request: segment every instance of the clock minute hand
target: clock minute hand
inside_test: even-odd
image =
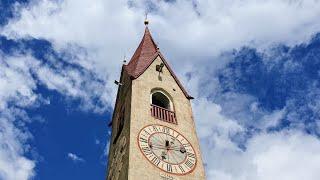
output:
[[[163,147],[154,147],[151,149],[160,149],[167,150],[167,148]]]
[[[178,148],[180,149],[174,148],[170,148],[169,150],[179,151],[180,152],[184,154],[185,152],[186,154],[186,150],[183,148]]]

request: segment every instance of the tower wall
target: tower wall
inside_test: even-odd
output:
[[[178,85],[166,66],[164,66],[159,79],[159,73],[156,69],[156,65],[159,65],[162,61],[159,55],[145,72],[136,79],[132,81],[131,110],[130,117],[130,139],[128,175],[128,179],[132,180],[149,179],[147,180],[161,179],[165,176],[173,177],[175,179],[181,179],[198,180],[205,179],[203,164],[200,151],[198,137],[197,139],[192,110],[190,102]],[[160,170],[152,164],[144,157],[139,148],[137,142],[137,137],[140,130],[144,127],[151,124],[158,124],[167,126],[172,128],[183,134],[189,141],[192,144],[197,156],[197,164],[195,170],[186,175],[174,175],[168,174]],[[150,109],[150,93],[153,88],[159,88],[164,90],[170,95],[174,106],[174,112],[176,113],[177,125],[175,124],[164,122],[151,116]]]
[[[124,180],[128,179],[129,154],[129,150],[130,146],[129,142],[130,138],[130,126],[131,104],[132,82],[129,76],[126,71],[122,71],[121,77],[120,81],[123,85],[119,87],[117,98],[112,121],[112,133],[109,148],[108,169],[107,180],[113,180],[118,178],[120,180]],[[118,125],[121,115],[125,116],[124,117],[124,123],[123,128],[118,138],[116,138],[118,131]],[[123,146],[124,139],[125,139],[125,144],[123,152],[120,151]],[[118,171],[118,175],[115,175],[116,171]]]

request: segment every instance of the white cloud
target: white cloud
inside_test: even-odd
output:
[[[104,156],[108,157],[109,152],[110,148],[110,141],[111,140],[107,141],[105,146],[104,151],[102,156]],[[108,130],[107,134],[108,132],[108,137],[111,137],[111,131],[109,128]]]
[[[31,160],[24,156],[24,152],[27,148],[26,144],[24,143],[24,139],[28,138],[29,135],[25,133],[13,125],[12,120],[8,118],[0,117],[0,179],[12,180],[21,179],[28,179],[34,176],[35,172],[34,173],[35,161]],[[10,113],[15,113],[14,111]]]
[[[318,19],[320,15],[320,2],[311,0],[299,0],[295,1],[285,0],[276,0],[258,1],[254,0],[236,1],[226,0],[212,1],[196,1],[196,9],[191,1],[178,0],[173,3],[167,3],[163,1],[151,0],[155,4],[157,11],[149,14],[151,30],[157,42],[170,61],[178,67],[178,72],[182,72],[183,68],[189,64],[198,64],[198,61],[213,61],[218,64],[221,59],[212,60],[214,56],[219,54],[223,51],[238,48],[244,45],[252,45],[256,47],[264,47],[276,43],[294,44],[307,41],[311,35],[320,30],[320,23]],[[142,23],[146,4],[145,1],[129,1],[79,0],[57,1],[44,0],[39,2],[34,1],[28,8],[22,8],[20,16],[14,20],[9,21],[8,25],[2,28],[1,33],[13,38],[20,37],[31,37],[47,39],[54,43],[57,49],[65,48],[72,44],[76,44],[86,49],[89,55],[84,66],[91,64],[101,74],[110,76],[111,81],[119,75],[121,61],[125,52],[130,57],[138,43],[143,31]]]
[[[85,160],[77,155],[73,153],[68,153],[67,156],[68,158],[75,162],[84,162]]]
[[[98,145],[101,143],[99,139],[95,139],[95,144]]]
[[[281,110],[276,110],[269,114],[265,114],[261,119],[259,123],[260,128],[264,130],[266,130],[266,129],[271,127],[275,127],[280,124],[278,123],[283,119],[286,112],[286,110],[285,108]]]
[[[316,180],[320,176],[317,165],[320,161],[320,143],[319,139],[311,135],[305,134],[297,130],[286,130],[279,132],[268,133],[267,131],[261,131],[261,133],[255,134],[245,143],[245,149],[240,148],[237,143],[232,140],[232,136],[240,136],[240,133],[247,129],[239,124],[235,120],[229,119],[221,114],[221,106],[204,99],[200,99],[195,101],[195,112],[197,123],[197,128],[201,143],[202,153],[206,166],[207,179],[230,180],[267,180],[271,179],[278,180],[290,180],[301,179]],[[278,111],[270,114],[266,114],[263,118],[268,119],[273,126],[282,116],[283,111]],[[270,127],[268,126],[260,126],[263,127]]]
[[[29,179],[35,175],[34,169],[36,162],[24,156],[24,154],[28,149],[27,140],[32,137],[25,129],[25,123],[31,120],[21,108],[34,105],[37,101],[41,101],[41,98],[37,98],[37,96],[32,92],[35,87],[35,82],[32,78],[28,68],[34,64],[26,58],[26,59],[22,64],[19,58],[12,58],[8,59],[0,55],[0,109],[0,179],[14,180],[17,179]],[[15,101],[16,108],[8,106],[8,103],[11,103]]]
[[[211,102],[204,98],[199,99],[195,100],[194,104],[195,112],[195,116],[197,120],[198,132],[200,138],[208,138],[212,137],[212,133],[216,133],[220,135],[218,136],[224,136],[224,138],[228,139],[228,135],[232,135],[242,131],[242,126],[239,125],[236,121],[229,119],[223,115],[221,113],[221,108],[222,107],[217,104]]]
[[[264,48],[276,43],[283,43],[290,45],[308,41],[311,35],[320,30],[320,2],[311,0],[269,0],[263,1],[249,0],[239,1],[225,0],[211,1],[205,0],[197,2],[196,10],[190,1],[177,0],[174,4],[153,0],[157,7],[157,11],[149,15],[151,31],[155,39],[179,75],[185,75],[186,71],[191,72],[197,72],[194,77],[189,80],[186,76],[182,77],[192,91],[199,99],[194,102],[198,133],[201,139],[203,154],[207,163],[207,171],[208,179],[236,180],[267,179],[314,179],[319,175],[315,168],[319,159],[319,140],[314,137],[293,131],[268,134],[265,130],[260,134],[254,134],[246,143],[246,150],[240,149],[231,137],[246,131],[245,123],[252,123],[252,120],[262,120],[256,126],[264,130],[268,127],[275,126],[284,114],[286,109],[270,112],[266,112],[259,109],[254,98],[244,94],[228,94],[226,104],[216,104],[205,98],[219,89],[218,81],[208,74],[208,70],[203,66],[216,67],[222,66],[227,60],[219,57],[221,52],[246,45],[251,45],[258,48]],[[39,99],[39,95],[33,93],[37,83],[43,84],[49,89],[57,91],[69,97],[80,98],[84,100],[89,107],[84,108],[93,108],[98,112],[106,110],[106,106],[114,103],[116,89],[112,83],[114,79],[118,79],[122,58],[125,53],[130,56],[137,45],[143,31],[142,23],[145,6],[142,1],[134,1],[129,9],[127,1],[81,0],[57,1],[44,0],[39,2],[33,1],[29,7],[22,9],[20,16],[10,21],[7,26],[1,28],[0,33],[10,38],[31,37],[48,39],[58,52],[68,51],[77,56],[69,58],[70,63],[77,64],[91,72],[96,72],[99,78],[108,78],[105,85],[91,81],[90,77],[82,76],[72,69],[63,69],[56,71],[45,65],[40,65],[38,60],[27,60],[23,58],[8,67],[3,66],[7,75],[0,74],[5,85],[0,84],[0,108],[7,108],[7,102],[17,98],[22,101],[13,101],[23,107],[28,106]],[[32,160],[24,159],[30,164],[26,167],[20,168],[26,174],[24,180],[32,176],[34,164]],[[98,96],[103,107],[96,107],[90,100]],[[31,70],[37,74],[38,79],[34,80],[28,75]],[[24,158],[22,152],[9,150],[4,152],[13,152],[20,158]],[[210,85],[203,88],[200,84],[209,81]],[[20,146],[24,146],[21,142],[12,140]],[[257,114],[258,118],[251,117],[252,113]],[[316,109],[319,104],[311,104]],[[10,168],[2,172],[11,172]],[[88,80],[90,84],[83,86]],[[300,163],[306,165],[300,168]]]
[[[259,135],[251,140],[248,145],[247,156],[251,158],[253,163],[257,168],[257,179],[265,180],[269,179],[296,180],[301,179],[316,180],[320,176],[320,172],[318,170],[317,165],[320,161],[320,143],[319,139],[313,136],[304,134],[300,132],[294,132],[289,131],[287,132],[265,134]]]
[[[32,137],[27,128],[26,124],[32,121],[38,121],[39,117],[30,118],[23,109],[26,108],[38,107],[40,105],[45,105],[50,103],[50,99],[45,99],[42,95],[35,92],[39,84],[45,85],[49,89],[57,91],[69,98],[78,98],[83,101],[83,105],[80,105],[81,108],[94,110],[97,112],[105,111],[108,107],[106,102],[102,102],[103,106],[93,103],[93,99],[99,94],[105,91],[103,82],[93,81],[85,72],[79,73],[80,70],[75,68],[59,69],[55,69],[28,55],[16,55],[8,56],[0,54],[0,132],[0,179],[29,179],[35,176],[35,171],[36,159],[24,156],[30,149],[28,142]],[[55,64],[59,64],[58,59],[51,59]]]
[[[300,179],[317,180],[320,174],[316,167],[320,160],[320,152],[319,154],[320,140],[312,136],[303,134],[299,132],[280,132],[282,133],[266,134],[257,135],[248,142],[247,150],[243,152],[227,152],[227,153],[211,150],[210,155],[212,163],[208,169],[207,173],[208,175],[208,179],[219,179],[219,177],[227,177],[236,180],[242,179],[247,180],[253,180],[257,179],[262,180],[267,180],[271,179],[278,180],[296,180]]]

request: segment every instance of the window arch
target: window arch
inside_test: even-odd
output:
[[[158,106],[169,110],[171,109],[170,105],[170,101],[169,98],[162,93],[158,91],[159,92],[152,93],[151,100],[153,105],[157,105]]]
[[[151,115],[156,118],[167,122],[177,124],[175,114],[173,105],[172,100],[168,93],[161,89],[153,89],[151,92],[150,96],[151,110]]]
[[[152,104],[169,110],[173,111],[174,109],[171,96],[165,91],[164,90],[159,88],[156,88],[151,91],[150,102]]]

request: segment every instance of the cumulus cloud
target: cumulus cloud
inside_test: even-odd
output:
[[[194,79],[206,79],[200,77],[208,75],[215,78],[202,82],[196,81],[197,86],[201,87],[202,94],[206,97],[194,101],[195,112],[202,149],[207,168],[208,179],[243,179],[247,180],[254,179],[316,179],[319,175],[316,169],[316,163],[320,162],[318,158],[319,132],[319,108],[318,104],[319,92],[319,53],[318,48],[319,34],[311,42],[291,48],[281,46],[265,53],[259,53],[254,49],[246,49],[233,53],[232,58],[227,65],[214,73],[192,73],[197,77],[191,77],[189,82],[194,83]],[[221,126],[221,121],[227,128]],[[304,166],[296,162],[303,162]]]
[[[290,180],[299,179],[305,179],[316,180],[320,175],[317,169],[317,165],[320,161],[320,155],[319,150],[320,146],[320,142],[318,138],[309,134],[305,134],[298,130],[288,130],[271,132],[261,131],[252,135],[245,143],[245,147],[239,146],[238,142],[234,140],[236,136],[241,136],[241,133],[248,130],[246,126],[239,125],[236,120],[230,119],[222,114],[220,106],[205,99],[201,99],[194,102],[195,116],[198,121],[197,124],[198,134],[201,141],[201,147],[208,179],[239,180],[265,180],[272,179],[279,180],[286,179]],[[265,115],[264,118],[267,118],[272,125],[277,122],[282,118],[283,111],[279,111]]]
[[[315,180],[319,177],[319,173],[317,170],[317,165],[320,160],[319,147],[320,149],[320,140],[312,136],[303,134],[299,132],[282,132],[278,133],[260,134],[249,140],[246,151],[228,151],[224,150],[222,151],[217,148],[212,149],[209,153],[212,163],[210,163],[207,173],[209,179],[235,179],[252,180],[256,179],[263,180],[273,179],[277,180],[284,179],[291,180],[306,179]]]
[[[122,58],[125,52],[129,57],[137,45],[143,31],[142,21],[145,9],[149,9],[150,26],[157,42],[174,65],[178,64],[183,67],[187,64],[195,64],[198,60],[205,61],[218,55],[223,51],[241,47],[245,45],[252,45],[256,47],[264,47],[276,43],[294,44],[308,41],[311,35],[319,31],[320,25],[318,20],[320,9],[320,3],[316,1],[300,1],[279,0],[257,1],[253,0],[239,1],[160,1],[156,0],[146,1],[129,1],[123,0],[114,2],[110,1],[97,0],[93,2],[89,0],[46,1],[34,1],[26,8],[22,8],[17,17],[2,28],[1,33],[12,38],[27,37],[43,38],[52,41],[57,49],[73,43],[88,49],[90,57],[86,60],[99,64],[95,67],[102,73],[111,74],[113,79],[118,75]]]
[[[19,128],[15,127],[12,123],[17,122],[10,118],[1,116],[0,119],[0,160],[0,179],[14,180],[17,179],[29,179],[35,175],[34,169],[36,162],[24,156],[24,152],[28,149],[28,145],[25,143],[25,139],[29,138],[29,135]],[[11,113],[17,113],[12,110]]]
[[[35,87],[35,82],[31,77],[26,64],[33,65],[27,59],[22,65],[19,58],[5,58],[0,54],[0,104],[0,178],[9,180],[18,179],[28,179],[34,176],[34,169],[36,162],[33,160],[24,156],[25,152],[27,152],[29,148],[27,142],[28,139],[32,137],[26,130],[25,124],[30,120],[25,111],[20,108],[33,106],[36,101],[41,101],[41,98],[37,98],[37,96],[32,92]],[[15,103],[16,107],[9,106],[9,103]]]
[[[298,104],[294,100],[284,102],[281,108],[272,109],[262,108],[257,96],[240,88],[235,91],[226,93],[224,88],[236,84],[229,80],[222,83],[217,71],[224,69],[223,74],[234,78],[235,82],[245,76],[238,71],[233,71],[237,76],[232,76],[232,69],[224,68],[232,60],[223,52],[241,48],[245,45],[263,50],[275,44],[281,43],[291,46],[304,42],[308,42],[311,36],[320,30],[320,1],[269,0],[265,1],[248,0],[242,1],[185,1],[181,0],[171,1],[127,1],[81,0],[55,1],[43,0],[17,6],[17,15],[4,26],[0,28],[0,33],[7,38],[18,40],[22,38],[31,38],[44,39],[53,43],[53,50],[61,54],[68,52],[69,56],[62,58],[67,63],[78,66],[82,71],[66,66],[50,54],[46,58],[54,68],[33,57],[19,57],[20,61],[12,61],[8,64],[2,62],[2,67],[7,73],[1,76],[6,85],[0,87],[0,107],[7,109],[7,102],[12,101],[22,107],[30,106],[35,102],[43,103],[47,102],[33,91],[39,84],[72,98],[79,98],[83,101],[84,109],[94,109],[98,112],[105,111],[107,106],[114,103],[115,89],[111,87],[113,80],[118,78],[123,55],[131,56],[143,32],[142,22],[145,10],[149,10],[150,28],[156,41],[192,94],[199,98],[194,103],[197,127],[201,142],[201,146],[206,164],[208,179],[246,179],[314,179],[319,176],[315,169],[319,160],[319,140],[298,130],[269,132],[270,128],[277,127],[284,117],[297,121],[306,107],[316,112],[319,108],[319,101],[312,101],[313,97],[318,97],[316,85],[309,85],[308,97],[310,101],[297,112],[289,110]],[[26,180],[33,175],[35,162],[24,157],[23,150],[5,151],[25,160],[27,166],[20,166]],[[293,61],[287,62],[283,69],[289,71],[300,66]],[[25,143],[15,140],[14,142],[24,150]],[[294,162],[305,162],[307,168],[300,168],[300,163]],[[69,153],[68,157],[77,159],[75,154]],[[29,73],[35,73],[36,79]],[[247,56],[243,59],[253,60]],[[9,123],[6,127],[15,126]],[[9,170],[1,170],[8,174]],[[14,127],[18,132],[20,127]],[[247,54],[251,52],[240,51]],[[272,162],[277,162],[273,167]],[[97,107],[95,102],[99,102]]]
[[[29,117],[24,108],[35,108],[41,105],[49,104],[51,100],[36,92],[40,85],[47,87],[50,90],[54,90],[61,93],[67,98],[79,99],[84,103],[80,103],[79,108],[86,110],[93,110],[98,113],[103,112],[108,108],[108,104],[102,99],[99,99],[100,95],[108,92],[104,87],[104,81],[100,80],[91,72],[90,73],[84,69],[72,67],[64,65],[64,69],[55,68],[54,66],[44,63],[30,55],[32,53],[22,54],[18,50],[12,55],[6,55],[0,52],[0,144],[0,175],[1,179],[31,179],[35,174],[34,168],[37,160],[24,155],[32,150],[27,143],[33,138],[28,129],[27,124],[36,120],[37,118]],[[60,60],[53,57],[49,58],[56,65],[62,62]]]
[[[68,153],[67,156],[68,158],[75,162],[84,162],[85,160],[77,155],[73,153]]]

